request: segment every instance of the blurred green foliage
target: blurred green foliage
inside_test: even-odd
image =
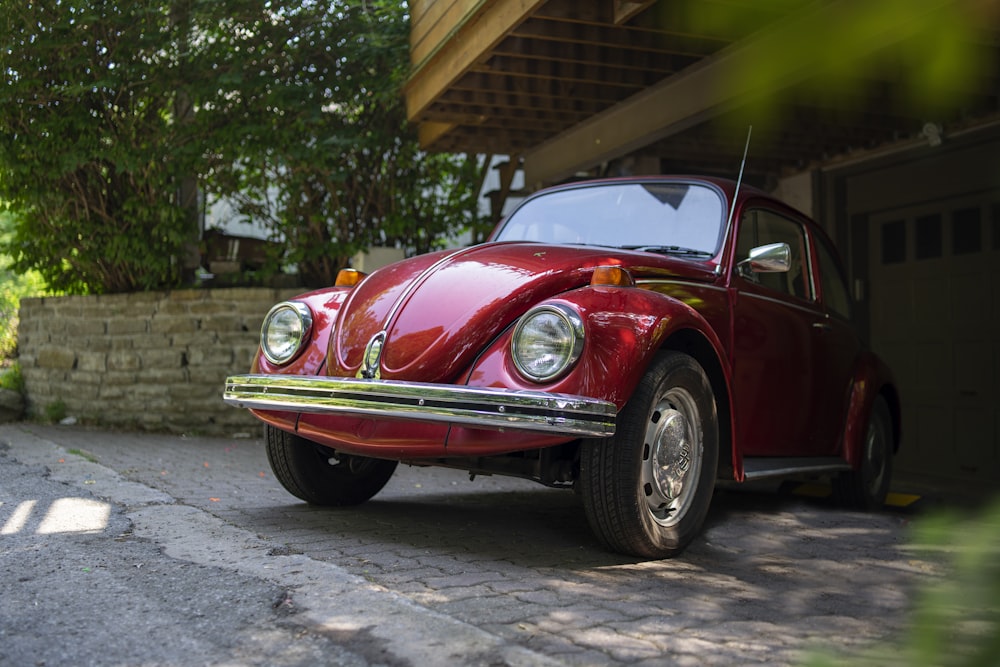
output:
[[[813,657],[805,663],[809,667],[832,667],[836,665],[922,667],[992,667],[1000,664],[1000,502],[995,502],[971,514],[953,510],[934,513],[916,521],[911,549],[917,554],[939,564],[942,574],[919,585],[905,631],[899,641],[878,646],[859,655],[837,657],[827,654]]]
[[[725,42],[747,38],[756,48],[742,50],[719,87],[753,93],[747,112],[755,123],[779,122],[785,94],[806,94],[828,106],[847,105],[866,99],[876,99],[933,118],[939,111],[960,109],[968,100],[983,93],[974,84],[985,74],[996,75],[999,67],[992,47],[993,33],[985,28],[997,25],[1000,6],[995,0],[884,0],[817,2],[810,0],[758,0],[735,3],[695,2],[657,4],[661,22],[686,26],[690,33]],[[888,90],[886,81],[898,82]]]

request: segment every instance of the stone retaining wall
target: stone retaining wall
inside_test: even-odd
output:
[[[33,418],[74,417],[81,421],[103,425],[198,434],[229,435],[241,432],[256,432],[259,423],[246,411],[225,405],[221,399],[224,380],[230,374],[247,372],[257,347],[260,325],[271,305],[296,294],[300,289],[231,288],[109,295],[32,298],[22,300],[18,336],[19,359],[24,379],[28,414]]]

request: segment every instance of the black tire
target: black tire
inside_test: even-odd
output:
[[[311,504],[325,506],[348,506],[362,504],[378,493],[390,479],[397,466],[397,462],[357,456],[338,454],[333,450],[266,424],[264,430],[267,456],[273,473],[283,487],[293,495]]]
[[[838,502],[850,508],[870,511],[883,506],[890,487],[894,449],[894,439],[890,412],[884,399],[880,395],[874,402],[861,452],[861,461],[859,469],[841,473],[833,479],[834,496]]]
[[[604,545],[613,551],[646,558],[667,558],[679,554],[700,531],[711,502],[717,473],[719,442],[719,429],[715,398],[705,371],[691,356],[677,352],[664,352],[656,357],[619,416],[616,435],[603,439],[585,441],[581,449],[580,478],[581,499],[591,528]]]

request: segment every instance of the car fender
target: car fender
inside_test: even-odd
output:
[[[580,360],[567,375],[555,382],[539,385],[524,379],[517,371],[509,354],[513,325],[503,332],[475,363],[465,379],[468,385],[506,387],[514,389],[535,389],[593,397],[612,401],[620,411],[630,397],[655,354],[671,341],[688,341],[692,337],[682,332],[690,332],[703,339],[717,360],[724,396],[717,396],[717,400],[729,401],[730,380],[724,347],[714,330],[701,314],[681,300],[657,292],[629,287],[588,286],[562,294],[543,303],[564,304],[576,310],[584,321],[586,341]]]
[[[330,337],[340,309],[350,291],[349,288],[333,287],[300,295],[287,300],[304,303],[309,307],[312,315],[312,327],[310,335],[299,355],[289,363],[282,365],[273,364],[265,358],[258,347],[251,366],[251,373],[295,375],[320,375],[326,363]]]
[[[311,375],[320,375],[325,367],[329,340],[340,308],[349,293],[349,289],[334,287],[299,295],[287,300],[302,302],[308,305],[312,315],[312,326],[308,341],[306,341],[300,354],[288,364],[282,365],[273,364],[264,357],[258,345],[251,364],[250,372],[254,374]],[[290,432],[294,432],[299,418],[298,413],[285,411],[251,409],[252,413],[263,422]]]
[[[880,396],[886,400],[892,420],[894,450],[898,452],[901,440],[901,407],[898,393],[888,366],[872,353],[866,350],[859,358],[855,371],[845,421],[843,440],[843,455],[847,463],[856,471],[860,466],[868,424],[876,399]]]

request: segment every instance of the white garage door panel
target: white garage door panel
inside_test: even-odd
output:
[[[942,381],[950,376],[954,364],[950,342],[940,340],[912,344],[916,352],[916,374],[913,388],[917,391],[926,399],[931,399],[942,391]]]
[[[913,302],[913,286],[906,280],[902,278],[894,280],[886,278],[883,285],[873,285],[871,290],[872,310],[872,328],[879,331],[882,337],[890,339],[901,339],[912,326]]]
[[[932,274],[924,277],[914,277],[916,292],[912,301],[913,312],[911,318],[911,326],[921,330],[916,333],[921,338],[936,338],[944,340],[952,329],[952,310],[950,301],[951,291],[947,275],[941,262],[933,262],[934,267],[920,267]],[[913,334],[913,330],[906,332],[908,336]]]
[[[904,447],[901,451],[897,464],[899,469],[933,474],[936,468],[939,472],[944,472],[943,467],[951,468],[954,457],[954,416],[951,408],[926,409],[927,403],[919,401],[916,397],[904,396],[906,402],[904,416]]]
[[[967,340],[958,342],[953,346],[955,363],[954,369],[955,387],[960,398],[978,398],[988,396],[990,392],[994,368],[993,357],[993,347],[985,340]]]
[[[898,462],[899,470],[972,479],[1000,481],[1000,237],[1000,192],[990,192],[870,215],[869,264],[872,347],[892,366],[900,387],[904,406],[904,442]]]
[[[995,449],[983,447],[984,435],[992,432],[995,411],[983,408],[976,409],[958,409],[955,413],[955,440],[957,448],[959,472],[978,478],[988,476],[996,467]]]

